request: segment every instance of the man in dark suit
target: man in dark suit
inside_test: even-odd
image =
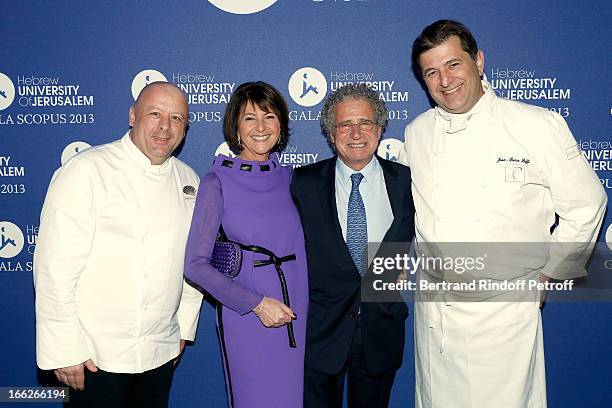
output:
[[[350,84],[342,87],[329,95],[322,112],[322,126],[336,153],[335,157],[296,170],[293,176],[291,191],[301,216],[305,237],[309,275],[310,297],[306,344],[304,408],[342,408],[344,380],[348,376],[348,407],[387,407],[396,371],[401,366],[405,339],[404,330],[408,309],[400,297],[395,303],[361,302],[361,283],[368,275],[366,242],[410,242],[414,233],[414,208],[410,189],[411,183],[410,170],[406,167],[383,159],[375,155],[387,118],[387,109],[377,93],[364,84]]]

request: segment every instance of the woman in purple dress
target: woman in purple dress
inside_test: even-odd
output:
[[[279,165],[276,152],[281,152],[288,143],[288,107],[278,91],[264,82],[241,84],[232,96],[225,113],[223,126],[225,139],[238,158],[217,155],[211,169],[200,184],[187,245],[185,275],[188,281],[211,294],[218,301],[217,323],[230,408],[267,407],[302,407],[305,330],[308,299],[307,273],[303,234],[299,216],[290,195],[291,169]],[[269,261],[270,257],[257,251],[243,251],[242,268],[236,278],[230,278],[211,265],[211,255],[220,226],[229,240],[245,245],[262,247],[274,253],[282,262],[254,267],[254,261]],[[284,303],[278,268],[284,273],[290,308]]]

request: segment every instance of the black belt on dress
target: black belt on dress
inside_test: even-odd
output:
[[[255,245],[246,245],[238,243],[243,250],[245,250],[269,256],[267,260],[255,260],[253,263],[253,267],[260,267],[270,265],[274,265],[276,271],[280,282],[283,298],[283,302],[287,307],[291,307],[288,292],[285,276],[280,266],[285,262],[296,260],[296,255],[294,254],[281,257],[276,256],[273,252],[266,248]],[[292,323],[291,321],[286,325],[287,327],[289,346],[292,348],[296,348],[296,342]]]

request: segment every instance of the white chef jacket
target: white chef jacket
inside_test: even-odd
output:
[[[140,373],[160,366],[179,355],[180,339],[194,340],[202,295],[183,281],[184,252],[196,195],[183,192],[185,186],[198,187],[199,181],[195,171],[172,156],[161,165],[152,165],[146,156],[133,144],[128,133],[113,143],[91,148],[75,156],[56,171],[50,184],[41,215],[40,230],[34,257],[34,277],[36,292],[36,334],[37,364],[42,369],[54,369],[74,365],[90,359],[102,370],[120,373]]]
[[[496,97],[488,82],[482,81],[485,93],[467,114],[450,114],[437,107],[419,116],[406,128],[404,146],[398,159],[411,168],[415,208],[417,242],[510,242],[565,243],[550,246],[550,252],[543,254],[540,272],[557,279],[583,275],[585,262],[601,225],[607,199],[599,180],[583,156],[565,122],[559,115],[544,109]],[[546,407],[546,392],[541,320],[537,302],[448,302],[447,293],[429,294],[418,293],[415,308],[415,342],[416,406],[420,408],[502,406],[506,408]],[[517,261],[515,278],[534,270],[531,265]],[[563,261],[568,253],[581,254],[569,265]],[[559,215],[558,225],[551,235],[550,230],[555,221],[555,212]]]
[[[413,196],[416,210],[416,235],[419,242],[552,242],[550,256],[541,272],[552,278],[570,278],[585,275],[584,266],[602,223],[607,201],[606,195],[597,176],[583,156],[565,121],[557,113],[541,108],[497,97],[489,84],[482,81],[485,93],[471,110],[464,114],[450,114],[438,107],[428,110],[406,127],[404,148],[400,152],[399,161],[411,167]],[[563,252],[582,253],[576,263],[562,265]],[[558,225],[551,236],[550,229],[555,222],[555,212],[559,215]]]

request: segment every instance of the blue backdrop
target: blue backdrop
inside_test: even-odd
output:
[[[553,109],[563,115],[610,195],[612,186],[610,78],[610,5],[608,1],[537,0],[490,1],[352,0],[187,0],[171,2],[3,1],[0,19],[0,222],[3,243],[0,249],[0,387],[47,384],[47,374],[36,369],[34,339],[34,296],[31,267],[42,203],[51,175],[61,162],[85,147],[115,140],[128,128],[128,110],[134,95],[147,82],[163,78],[182,87],[190,97],[191,127],[179,157],[201,174],[206,171],[216,150],[224,150],[220,121],[229,96],[239,83],[259,79],[273,84],[286,96],[291,112],[293,135],[281,162],[300,166],[332,155],[319,128],[318,116],[324,95],[347,81],[368,81],[382,93],[390,110],[388,127],[378,152],[393,159],[406,124],[431,105],[410,69],[410,44],[424,26],[440,18],[455,18],[470,26],[485,55],[485,74],[500,95]],[[612,397],[610,375],[611,303],[551,303],[543,310],[549,407],[607,407]],[[204,304],[196,343],[188,348],[176,372],[171,395],[171,406],[224,407],[226,402],[212,308]],[[413,407],[414,383],[411,324],[408,320],[405,361],[394,386],[391,407]],[[609,213],[599,241],[612,241]]]

